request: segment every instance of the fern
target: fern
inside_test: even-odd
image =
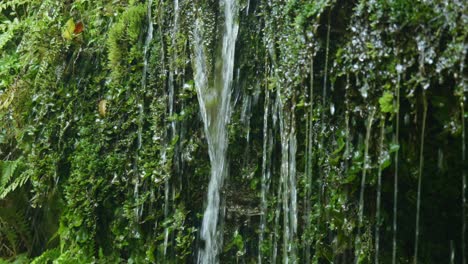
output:
[[[0,182],[0,191],[1,189],[1,188],[5,188],[12,177],[16,169],[18,164],[18,160],[14,161],[0,161],[0,177],[1,175]]]
[[[0,199],[4,199],[8,194],[14,191],[18,188],[24,185],[29,179],[29,175],[28,170],[20,174],[18,172],[18,167],[21,167],[21,160],[17,160],[15,161],[0,161]]]
[[[11,256],[15,256],[19,252],[20,252],[25,248],[29,251],[32,249],[30,244],[31,238],[31,230],[30,225],[25,216],[24,213],[13,207],[8,207],[0,209],[0,244],[5,245],[9,252],[3,252],[2,255],[6,253]]]

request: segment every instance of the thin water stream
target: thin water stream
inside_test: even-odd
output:
[[[207,200],[207,206],[203,218],[201,230],[201,237],[205,244],[204,249],[200,250],[198,262],[205,264],[218,262],[217,257],[223,242],[217,239],[220,235],[218,229],[220,211],[220,192],[227,174],[227,162],[226,153],[228,145],[227,125],[230,119],[231,105],[231,89],[233,77],[235,46],[238,30],[238,25],[236,20],[238,8],[235,0],[221,0],[220,5],[224,10],[224,32],[222,46],[222,74],[220,84],[215,87],[209,87],[207,73],[206,61],[201,30],[201,23],[198,19],[194,34],[195,42],[195,81],[199,103],[204,124],[205,135],[208,142],[209,154],[211,166],[211,175],[208,187]]]
[[[309,107],[306,120],[307,120],[306,133],[306,160],[305,164],[306,182],[306,194],[304,199],[304,203],[306,208],[305,217],[305,230],[309,230],[311,227],[311,213],[312,207],[311,203],[312,191],[313,166],[312,162],[313,158],[313,114],[314,106],[313,102],[314,96],[313,90],[314,82],[314,70],[313,65],[314,61],[312,55],[310,63],[310,72],[309,103]],[[308,241],[305,247],[305,263],[309,264],[311,259],[311,245]]]
[[[358,229],[355,246],[356,254],[355,262],[358,263],[359,257],[361,254],[362,247],[361,242],[361,236],[360,231],[363,223],[364,209],[364,199],[366,179],[367,172],[369,159],[368,154],[371,133],[372,131],[372,125],[376,109],[377,108],[373,107],[372,108],[367,121],[366,134],[364,145],[364,150],[362,174],[361,179],[360,196],[359,200],[358,221]]]
[[[268,89],[265,89],[264,117],[263,130],[263,142],[262,165],[262,172],[261,203],[260,207],[261,211],[260,227],[259,240],[259,248],[261,250],[264,239],[264,235],[266,227],[267,211],[268,207],[267,198],[269,188],[270,174],[269,164],[268,162],[271,158],[271,148],[268,147],[271,145],[270,140],[268,127],[269,105],[269,93]],[[262,252],[263,251],[259,250],[258,263],[261,264],[262,262]]]
[[[382,165],[386,158],[383,148],[384,140],[385,122],[385,118],[386,117],[382,116],[380,126],[381,130],[380,131],[379,153],[378,164],[377,187],[376,208],[375,231],[375,256],[374,260],[375,264],[379,263],[380,239],[380,234],[381,212],[381,202],[382,180]]]
[[[134,191],[134,197],[137,202],[139,198],[140,178],[139,168],[138,166],[139,156],[138,152],[142,146],[142,141],[144,113],[144,103],[142,99],[138,97],[138,102],[137,104],[139,116],[138,119],[137,142],[137,151],[135,159],[134,170],[136,175]],[[153,29],[151,9],[152,4],[152,0],[148,0],[147,9],[147,33],[144,46],[143,55],[144,60],[143,65],[143,69],[141,83],[142,91],[146,90],[147,72],[148,74],[148,53],[149,47],[153,38]],[[137,223],[139,222],[142,214],[143,209],[143,205],[137,205],[134,210],[135,210],[135,219]]]
[[[422,127],[420,141],[420,145],[419,168],[418,181],[417,198],[416,219],[415,230],[414,259],[414,263],[417,264],[418,262],[419,237],[420,231],[420,217],[421,203],[422,181],[424,165],[424,145],[425,133],[427,113],[427,107],[428,109],[426,95],[425,91],[423,91],[423,108]]]
[[[402,68],[404,68],[400,65],[397,65],[397,75],[396,96],[396,100],[394,103],[394,107],[396,110],[396,128],[394,138],[394,143],[397,147],[394,158],[394,165],[395,163],[394,172],[394,178],[393,213],[393,221],[392,228],[393,226],[392,249],[392,264],[396,264],[397,239],[397,221],[398,199],[398,187],[399,155],[399,129],[400,125],[399,121],[400,117],[400,84]]]

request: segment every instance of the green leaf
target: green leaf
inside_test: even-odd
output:
[[[381,111],[384,113],[388,113],[393,112],[393,93],[389,92],[384,92],[384,93],[380,99],[379,97],[379,102]]]
[[[72,18],[71,18],[66,22],[64,30],[62,33],[62,37],[67,40],[72,40],[74,29],[75,31],[75,24]]]

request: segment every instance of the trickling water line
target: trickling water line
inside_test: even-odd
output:
[[[174,0],[174,22],[172,33],[172,53],[170,65],[169,78],[169,115],[171,118],[174,112],[174,79],[175,63],[177,56],[177,49],[175,48],[176,44],[178,28],[179,20],[179,0]],[[171,138],[175,138],[174,137],[176,133],[175,121],[172,117],[171,125]]]
[[[142,146],[142,134],[144,115],[144,103],[142,99],[138,97],[137,100],[137,104],[139,116],[138,120],[137,143],[137,152],[136,154],[134,170],[136,174],[136,181],[134,191],[134,196],[138,204],[140,179],[138,164],[139,157],[138,152]],[[147,34],[144,47],[143,56],[144,60],[141,84],[142,90],[145,91],[146,89],[146,82],[148,67],[148,49],[151,42],[153,38],[153,30],[152,17],[151,12],[152,0],[148,0],[147,13],[148,25]],[[135,219],[138,224],[139,221],[142,214],[142,206],[138,205],[135,208]]]
[[[295,130],[295,122],[294,111],[291,118],[291,129],[289,137],[289,186],[290,191],[289,195],[290,203],[290,212],[289,216],[290,220],[290,230],[291,234],[288,242],[289,248],[290,253],[288,258],[292,263],[296,263],[296,243],[294,242],[295,236],[297,232],[297,198],[296,175],[296,160],[297,142]]]
[[[422,183],[422,179],[424,164],[424,140],[427,112],[427,101],[425,91],[423,91],[423,108],[424,106],[423,112],[422,129],[421,133],[420,152],[419,161],[420,159],[419,168],[418,183],[417,198],[416,221],[415,240],[414,251],[415,249],[414,258],[414,264],[418,263],[418,257],[419,235],[419,229],[420,215],[421,193]]]
[[[305,230],[310,230],[311,220],[311,202],[312,188],[313,166],[312,162],[313,140],[313,101],[314,97],[313,88],[314,82],[313,57],[312,55],[310,65],[310,73],[309,102],[310,106],[307,114],[306,149],[306,170],[305,168],[306,176],[306,188],[305,203],[306,207],[305,220]],[[311,246],[307,239],[306,241],[305,250],[305,258],[306,264],[309,264],[311,259]]]
[[[235,0],[220,0],[220,6],[224,8],[225,29],[222,46],[222,86],[218,87],[208,87],[204,50],[201,34],[200,22],[198,19],[195,29],[195,80],[198,98],[204,123],[204,128],[208,144],[211,167],[211,178],[208,186],[207,205],[203,218],[201,230],[201,237],[205,243],[205,248],[200,251],[198,262],[205,264],[218,263],[217,256],[221,247],[222,241],[218,241],[218,223],[220,203],[220,191],[223,185],[224,179],[227,173],[227,166],[226,153],[228,141],[226,127],[230,119],[231,103],[230,104],[235,50],[235,43],[237,38],[238,26],[236,19],[238,8]]]
[[[291,236],[290,223],[290,219],[289,215],[290,211],[290,206],[289,197],[290,187],[288,179],[289,179],[289,131],[288,127],[289,121],[284,114],[283,105],[281,101],[281,96],[278,88],[277,93],[277,97],[279,101],[280,105],[279,114],[280,130],[281,144],[281,154],[280,183],[283,187],[282,195],[277,198],[282,200],[283,214],[283,263],[288,263],[289,244]]]
[[[324,145],[324,139],[326,114],[326,93],[328,73],[329,46],[330,38],[330,25],[331,15],[329,11],[328,18],[327,34],[326,45],[325,56],[324,73],[323,84],[322,99],[321,112],[322,110],[321,119],[321,132],[320,141],[318,145],[319,148],[324,148],[323,143]],[[317,225],[319,229],[321,227],[322,209],[322,199],[324,195],[325,189],[325,183],[325,178],[322,172],[319,177],[320,179],[319,184],[318,207],[318,223]]]
[[[276,263],[277,255],[277,248],[279,233],[280,212],[281,210],[281,202],[277,201],[277,206],[275,212],[275,223],[273,235],[274,236],[273,243],[271,263]],[[277,197],[280,197],[280,195],[282,192],[282,184],[279,184],[278,193],[277,192]]]
[[[348,170],[349,166],[350,146],[351,137],[350,134],[350,128],[349,124],[350,116],[350,111],[348,110],[349,104],[348,92],[350,87],[349,74],[346,75],[345,97],[345,135],[346,139],[345,146],[345,167],[346,171]]]
[[[169,90],[168,93],[169,116],[171,120],[170,134],[166,144],[171,144],[171,142],[174,138],[176,134],[176,126],[175,121],[173,117],[174,111],[174,64],[177,56],[175,47],[176,43],[178,27],[179,7],[178,0],[174,0],[174,23],[172,33],[172,44],[171,42],[173,53],[170,57],[170,65],[168,83]],[[165,190],[164,194],[165,198],[164,207],[164,216],[166,220],[168,218],[169,212],[170,196],[169,198],[171,186],[169,177],[167,177],[165,181]],[[166,227],[164,231],[164,244],[163,253],[166,257],[169,237],[169,227]],[[163,151],[163,157],[164,155],[163,164],[167,163],[166,162],[166,146]]]
[[[466,171],[467,170],[463,169],[462,178],[462,264],[466,264],[466,240],[465,242],[466,236],[466,209],[467,205],[466,196],[467,183],[466,176]],[[466,134],[465,127],[465,120],[464,103],[464,99],[463,99],[461,103],[462,126],[462,164],[466,164],[466,149],[465,132]],[[462,98],[464,98],[464,94],[463,96],[462,94]]]
[[[283,247],[282,251],[283,255],[283,263],[295,262],[296,256],[295,246],[293,241],[297,230],[297,220],[296,173],[296,141],[294,115],[290,112],[286,111],[282,101],[281,102],[282,97],[278,88],[277,93],[279,122],[280,126],[281,150],[281,155],[280,184],[283,190],[278,197],[278,199],[282,200],[283,216]]]
[[[364,154],[363,167],[361,181],[360,197],[359,201],[358,222],[358,229],[357,236],[355,241],[356,247],[355,245],[356,255],[355,262],[358,263],[359,258],[361,251],[360,231],[362,224],[363,220],[364,204],[364,197],[366,177],[368,162],[368,152],[371,132],[374,115],[376,111],[376,107],[372,107],[372,109],[367,122],[366,136],[364,146]]]
[[[379,259],[380,237],[380,220],[381,202],[382,172],[382,164],[384,160],[382,156],[383,154],[384,131],[385,129],[385,116],[382,116],[380,125],[381,127],[380,135],[379,150],[379,154],[378,165],[379,163],[378,171],[377,194],[376,203],[376,207],[375,240],[375,264],[379,264]]]
[[[144,59],[144,63],[142,79],[142,88],[146,88],[146,80],[148,68],[148,55],[147,57],[149,46],[153,38],[153,28],[151,6],[152,8],[152,0],[148,0],[147,13],[148,25],[147,34],[144,47],[144,51],[143,55]]]
[[[468,207],[466,195],[467,188],[466,169],[463,169],[462,176],[462,232],[461,236],[462,240],[461,244],[462,252],[462,264],[466,264],[467,260],[466,257],[467,253],[466,242],[466,223],[467,225],[466,208]],[[461,105],[460,103],[461,108],[462,128],[462,164],[466,164],[466,143],[465,136],[466,138],[465,123],[465,111],[464,106],[466,98],[465,95],[466,84],[464,78],[462,78],[462,82],[461,89],[462,87],[461,96]],[[462,59],[460,62],[460,73],[464,73],[464,60]],[[463,49],[461,58],[467,58],[466,57],[467,49]],[[462,74],[459,75],[463,76]]]
[[[266,86],[265,93],[264,113],[263,136],[263,143],[262,166],[262,180],[261,185],[262,183],[261,194],[261,207],[260,205],[261,211],[260,227],[259,242],[259,250],[258,263],[261,264],[262,262],[262,247],[263,241],[266,225],[267,203],[267,199],[269,176],[269,169],[267,169],[267,158],[269,158],[268,147],[269,140],[268,135],[268,127],[269,105],[269,91]]]
[[[395,145],[398,147],[395,153],[394,160],[395,164],[394,171],[394,182],[393,217],[393,221],[392,225],[393,229],[392,248],[392,264],[396,264],[397,230],[397,219],[398,197],[398,173],[399,165],[398,167],[399,157],[399,120],[400,114],[399,116],[400,110],[400,91],[401,69],[397,65],[398,78],[397,76],[396,95],[396,102],[394,106],[396,110],[396,127],[395,136],[394,141],[395,139]]]
[[[455,259],[455,254],[454,243],[452,239],[450,242],[450,264],[454,264],[455,262],[454,263]]]

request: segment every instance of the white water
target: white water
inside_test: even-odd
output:
[[[152,0],[148,0],[147,12],[148,26],[146,40],[145,38],[144,53],[143,52],[144,59],[144,63],[141,83],[143,92],[146,88],[146,81],[148,69],[148,49],[153,37],[153,30],[152,17],[151,12]],[[140,176],[138,170],[138,152],[142,146],[142,130],[143,126],[144,110],[143,102],[140,98],[138,104],[139,115],[137,137],[137,151],[135,163],[134,170],[136,174],[136,179],[134,191],[134,197],[136,201],[138,201],[139,195]],[[135,219],[138,224],[142,215],[143,207],[139,205],[135,207]]]
[[[380,137],[379,150],[379,154],[378,165],[379,163],[378,172],[377,192],[376,203],[376,208],[375,241],[375,259],[374,263],[377,264],[379,263],[380,236],[381,209],[381,200],[382,178],[382,165],[386,158],[385,154],[383,151],[384,136],[385,126],[385,118],[383,115],[381,118],[381,122],[380,127],[381,125]]]
[[[373,120],[376,109],[372,107],[367,123],[366,135],[364,147],[364,156],[362,174],[361,181],[359,205],[358,218],[358,231],[356,239],[355,248],[356,252],[355,256],[355,263],[358,263],[359,257],[362,253],[361,237],[360,230],[363,222],[364,204],[365,185],[366,181],[366,175],[368,167],[368,152],[372,127]]]
[[[313,91],[314,81],[313,56],[312,56],[310,64],[310,76],[309,99],[309,110],[307,114],[306,145],[306,160],[305,164],[306,182],[306,194],[304,200],[306,210],[305,215],[305,230],[309,230],[311,227],[311,216],[312,204],[311,206],[313,167],[312,161],[313,149],[313,106],[314,108],[313,101],[314,95]],[[311,259],[311,244],[308,240],[305,246],[305,264],[309,264]]]
[[[294,244],[294,239],[297,232],[297,199],[296,176],[296,155],[297,143],[295,131],[294,115],[289,111],[285,111],[285,107],[281,100],[281,95],[278,89],[278,94],[277,94],[279,105],[279,119],[281,139],[281,175],[280,179],[282,187],[282,192],[279,193],[278,199],[282,201],[283,217],[283,247],[282,251],[283,255],[283,263],[296,262],[296,250]]]
[[[419,162],[418,187],[417,192],[417,197],[416,220],[415,229],[414,260],[414,264],[418,263],[418,250],[419,246],[420,220],[421,195],[422,189],[422,180],[424,165],[424,146],[425,132],[427,112],[427,101],[426,96],[423,90],[423,103],[424,107],[423,112],[422,128],[421,135],[420,151]]]
[[[170,144],[172,140],[176,134],[176,127],[175,120],[172,118],[174,113],[174,74],[175,68],[174,64],[177,55],[174,48],[173,53],[170,58],[170,65],[168,85],[169,89],[168,95],[169,95],[168,101],[169,109],[169,115],[172,119],[170,128],[170,135],[168,141],[169,142],[165,144]],[[175,47],[176,40],[178,28],[179,14],[179,4],[178,0],[174,0],[174,18],[172,34],[172,47]],[[169,177],[165,178],[165,192],[164,215],[167,220],[169,214],[170,198],[170,191],[171,187]],[[164,244],[163,253],[166,257],[169,237],[169,229],[170,228],[166,227],[164,233]],[[163,151],[163,164],[167,163],[166,162],[166,147]]]
[[[398,197],[398,174],[399,164],[398,166],[399,158],[399,147],[395,153],[394,159],[395,163],[394,174],[394,193],[393,216],[393,223],[392,227],[393,231],[392,246],[392,264],[396,264],[396,251],[397,243],[396,245],[397,237],[397,219]],[[401,70],[401,65],[398,65],[397,68],[398,75],[397,79],[396,94],[396,100],[395,104],[396,114],[396,128],[394,142],[395,140],[395,145],[399,146],[399,122],[400,114],[399,116],[400,110],[400,90]]]
[[[466,254],[467,256],[466,239],[466,227],[467,223],[466,219],[466,208],[468,207],[466,195],[467,186],[466,171],[467,170],[463,170],[462,175],[462,230],[461,235],[462,243],[461,241],[462,257],[462,264],[467,264],[467,259]],[[462,135],[462,164],[466,164],[466,147],[465,132],[466,134],[465,125],[465,112],[464,108],[466,99],[465,94],[466,89],[466,85],[463,85],[466,80],[462,78],[462,85],[459,86],[465,89],[462,93],[460,107],[461,107]],[[464,71],[464,60],[460,60],[460,72],[463,73]],[[467,50],[463,48],[462,58],[465,58]]]
[[[177,56],[176,45],[177,36],[179,24],[179,2],[178,0],[174,0],[174,18],[172,34],[172,46],[174,49],[172,53],[171,60],[171,68],[169,72],[169,115],[171,118],[174,112],[174,81],[175,61]],[[172,119],[171,124],[171,137],[173,138],[174,137],[176,132],[175,121],[176,120]]]
[[[267,196],[269,188],[270,174],[270,170],[267,162],[271,159],[271,148],[268,147],[271,146],[271,142],[269,139],[268,127],[269,105],[269,90],[265,89],[264,117],[263,130],[263,146],[262,163],[261,202],[260,208],[261,212],[260,226],[258,262],[260,264],[262,263],[262,253],[261,249],[263,242],[266,225],[267,211],[268,207],[267,200]]]
[[[206,60],[201,32],[201,21],[197,20],[194,33],[195,45],[195,81],[198,99],[204,124],[204,128],[208,144],[211,167],[211,176],[208,188],[208,196],[207,205],[204,215],[201,230],[201,237],[205,244],[205,248],[200,251],[198,262],[206,264],[209,263],[218,263],[217,257],[223,241],[218,241],[218,223],[220,204],[220,191],[227,173],[227,166],[226,153],[228,142],[226,127],[230,119],[231,105],[231,88],[233,76],[233,71],[235,50],[235,46],[238,30],[238,26],[236,19],[238,8],[235,0],[220,0],[220,6],[224,8],[224,12],[225,26],[222,47],[222,84],[217,87],[208,87]]]

